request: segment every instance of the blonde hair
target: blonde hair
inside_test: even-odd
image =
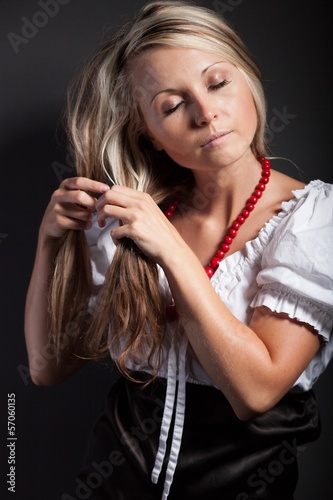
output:
[[[128,23],[106,42],[78,76],[69,92],[67,116],[68,132],[75,158],[77,175],[105,182],[109,181],[149,193],[159,206],[182,189],[190,189],[193,181],[191,171],[176,164],[165,155],[156,152],[147,139],[134,96],[145,91],[143,87],[132,87],[129,64],[141,53],[158,45],[192,48],[221,55],[239,69],[245,77],[252,92],[257,112],[257,128],[251,147],[255,156],[259,158],[266,155],[265,135],[266,109],[259,69],[243,43],[233,29],[213,11],[193,3],[178,1],[152,1],[142,8],[132,22]],[[79,335],[72,335],[69,327],[85,307],[92,289],[90,264],[84,233],[70,230],[60,245],[53,269],[50,287],[50,310],[52,338],[60,358],[63,335],[70,336],[74,352],[76,342],[84,338],[91,357],[103,356],[110,348],[119,354],[116,360],[121,371],[130,377],[125,361],[130,358],[134,363],[143,358],[155,366],[160,353],[165,329],[165,299],[159,285],[157,266],[126,240],[119,244],[99,295],[94,316],[80,322]],[[109,325],[113,334],[108,336]]]

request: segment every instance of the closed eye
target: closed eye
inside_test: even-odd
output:
[[[169,115],[173,113],[182,105],[184,101],[180,101],[178,104],[171,108],[164,111],[165,116],[166,115]]]
[[[208,86],[208,90],[217,90],[221,88],[222,88],[230,83],[230,81],[225,79],[225,80],[222,81],[216,84]]]

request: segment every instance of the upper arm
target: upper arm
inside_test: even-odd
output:
[[[273,379],[274,385],[278,398],[283,396],[292,386],[311,361],[318,351],[321,345],[321,341],[320,337],[313,327],[308,324],[289,317],[287,313],[281,313],[273,312],[265,306],[261,306],[254,309],[251,321],[249,326],[261,340],[265,345],[270,356],[272,364],[274,377]]]
[[[330,339],[333,321],[333,186],[317,181],[298,194],[293,206],[287,212],[276,228],[262,255],[261,268],[256,279],[259,289],[251,304],[253,311],[250,327],[264,343],[271,358],[276,384],[283,393],[290,389],[309,364],[320,348],[324,348]]]

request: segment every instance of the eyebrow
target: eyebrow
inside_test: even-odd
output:
[[[178,92],[177,89],[171,88],[167,88],[160,91],[156,94],[155,94],[151,100],[150,105],[154,101],[157,96],[163,93],[171,94],[174,93]],[[203,77],[208,70],[212,67],[218,64],[226,62],[226,61],[221,60],[223,61],[220,61],[213,63],[204,69],[201,73],[201,77]]]

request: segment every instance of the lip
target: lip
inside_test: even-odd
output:
[[[209,136],[205,142],[200,146],[203,148],[209,148],[217,146],[223,142],[230,133],[231,132],[227,132],[223,131],[224,132],[217,132]]]

